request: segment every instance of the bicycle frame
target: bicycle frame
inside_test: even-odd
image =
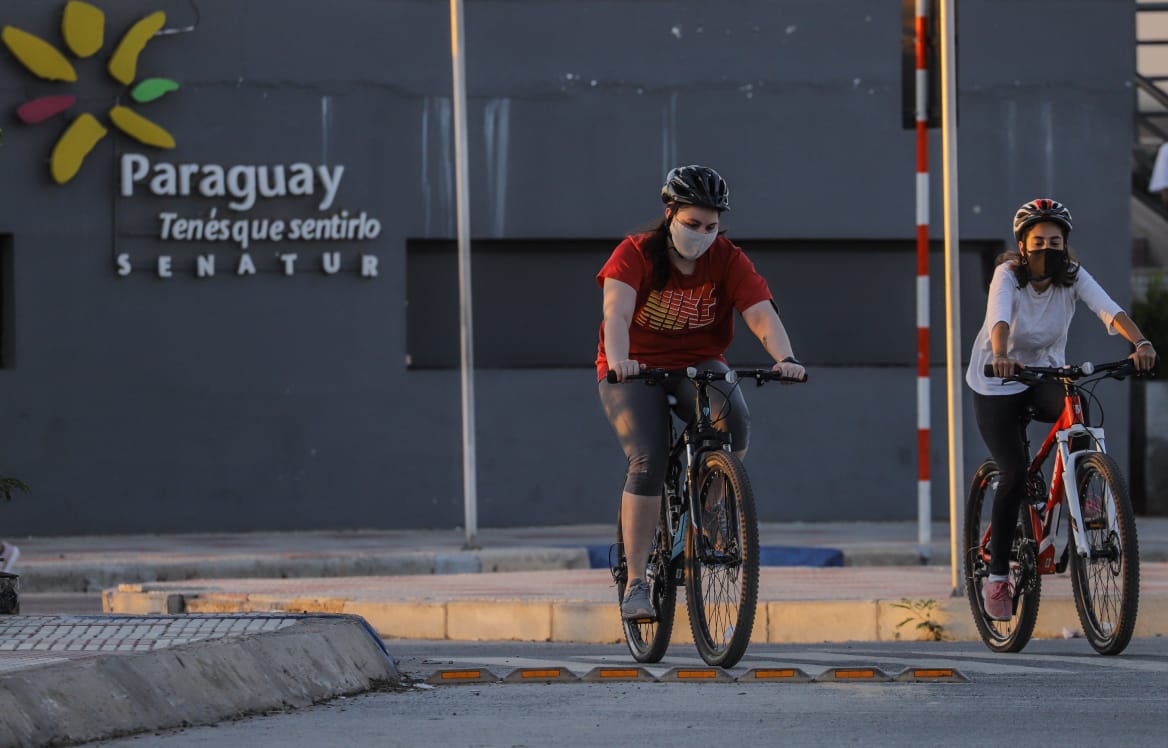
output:
[[[669,464],[685,468],[685,478],[676,483],[683,493],[676,502],[668,494],[670,531],[673,536],[671,560],[675,562],[683,552],[685,543],[685,529],[687,525],[695,532],[700,530],[697,521],[699,508],[696,504],[698,491],[697,480],[700,453],[713,449],[732,450],[728,436],[714,427],[711,418],[711,409],[707,389],[709,382],[701,379],[693,379],[696,390],[697,424],[687,425],[678,434],[671,405],[668,417],[672,444],[669,457]],[[666,492],[673,488],[667,475]]]
[[[1042,466],[1053,451],[1055,456],[1048,495],[1041,511],[1028,502],[1029,520],[1040,547],[1036,548],[1037,570],[1039,574],[1061,573],[1066,567],[1066,557],[1056,558],[1056,538],[1064,503],[1070,518],[1071,537],[1064,551],[1073,543],[1076,554],[1085,559],[1091,554],[1090,545],[1083,531],[1083,519],[1075,477],[1078,462],[1083,456],[1092,452],[1106,453],[1104,429],[1086,426],[1083,421],[1082,405],[1078,387],[1069,381],[1064,381],[1065,397],[1063,410],[1028,467],[1027,475],[1041,474]],[[1070,443],[1077,436],[1085,436],[1090,446],[1071,452]],[[1114,502],[1107,501],[1109,526],[1114,526],[1116,521]],[[982,547],[988,549],[990,529],[987,528]]]
[[[1055,535],[1061,515],[1061,507],[1065,502],[1070,518],[1073,542],[1080,557],[1087,557],[1091,550],[1083,531],[1083,520],[1075,477],[1077,464],[1082,456],[1094,451],[1106,452],[1103,428],[1089,428],[1083,423],[1081,401],[1077,388],[1068,383],[1063,412],[1051,429],[1030,467],[1030,473],[1039,471],[1053,448],[1057,445],[1050,490],[1042,517],[1031,505],[1030,516],[1036,537],[1041,539],[1038,551],[1038,571],[1042,574],[1061,572],[1055,560]],[[1070,445],[1075,436],[1084,436],[1096,445],[1071,452]],[[1113,502],[1105,502],[1109,512],[1114,513]],[[1110,524],[1114,527],[1115,517],[1109,516]]]

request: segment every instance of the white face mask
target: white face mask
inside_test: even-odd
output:
[[[692,229],[675,220],[670,222],[670,232],[675,250],[684,258],[693,261],[701,257],[709,248],[717,236],[717,232],[704,232]]]

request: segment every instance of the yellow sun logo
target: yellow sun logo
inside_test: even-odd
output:
[[[3,26],[0,39],[8,49],[31,73],[44,80],[76,83],[78,74],[67,57],[51,44],[30,33],[12,26]],[[50,171],[55,182],[62,184],[73,178],[90,152],[109,132],[93,114],[85,112],[73,119],[52,149]],[[65,7],[62,19],[62,35],[69,50],[79,59],[90,57],[102,49],[104,42],[105,15],[99,8],[79,0],[70,0]],[[107,70],[113,80],[130,87],[137,78],[138,59],[148,42],[166,23],[165,13],[158,11],[136,22],[122,37],[109,60]],[[108,113],[109,121],[121,131],[146,145],[166,149],[175,148],[175,140],[169,132],[126,106],[115,103]],[[26,124],[35,124],[67,111],[77,102],[73,95],[41,96],[17,108],[17,117]],[[178,83],[164,78],[149,78],[139,82],[130,90],[130,96],[136,103],[147,103],[178,89]]]

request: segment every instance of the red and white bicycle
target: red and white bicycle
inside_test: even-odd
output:
[[[1135,518],[1126,484],[1117,463],[1106,453],[1103,429],[1084,424],[1080,397],[1093,395],[1083,387],[1106,378],[1120,379],[1137,374],[1132,360],[1126,359],[1105,364],[1056,367],[1026,367],[1007,379],[1032,385],[1055,379],[1065,387],[1065,407],[1028,468],[1026,500],[1021,504],[1010,560],[1010,575],[1015,591],[1013,618],[1007,622],[989,619],[983,607],[982,586],[988,576],[991,509],[1000,473],[994,460],[983,461],[973,478],[966,506],[963,552],[967,596],[979,634],[990,649],[1001,652],[1019,652],[1030,639],[1038,617],[1042,576],[1066,571],[1069,563],[1076,608],[1086,638],[1097,652],[1108,655],[1122,653],[1132,637],[1137,617],[1139,586],[1139,553]],[[1048,491],[1042,467],[1053,451],[1055,457]]]

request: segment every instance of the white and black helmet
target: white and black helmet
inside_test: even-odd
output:
[[[1016,241],[1021,242],[1027,229],[1035,224],[1045,222],[1052,222],[1061,226],[1067,236],[1072,230],[1072,218],[1068,209],[1060,202],[1047,198],[1040,198],[1026,203],[1017,210],[1013,222],[1013,230]]]

